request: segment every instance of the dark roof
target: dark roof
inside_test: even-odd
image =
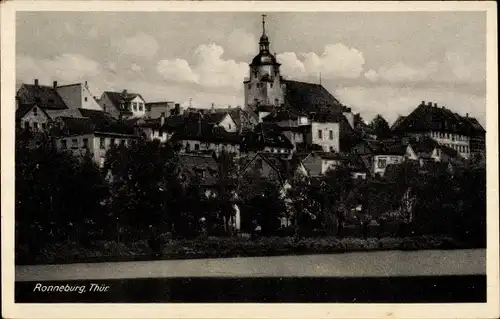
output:
[[[220,143],[231,144],[240,144],[240,137],[238,133],[227,132],[224,128],[220,127],[213,127],[215,126],[210,124],[204,123],[186,123],[185,125],[174,133],[172,137],[172,141],[190,140],[194,140],[202,142]]]
[[[419,137],[421,138],[409,140],[409,144],[418,157],[428,158],[436,148],[440,147],[439,143],[432,139],[433,138],[425,137]]]
[[[289,139],[282,133],[281,128],[273,123],[259,123],[253,131],[245,133],[242,138],[242,147],[247,150],[262,150],[266,147],[275,147],[280,148],[293,149],[293,145]]]
[[[223,120],[226,117],[227,113],[223,112],[216,112],[212,113],[207,113],[204,115],[204,119],[210,123],[216,124]]]
[[[277,173],[279,178],[282,183],[294,177],[296,172],[298,168],[302,162],[300,156],[294,156],[290,159],[284,157],[279,154],[259,152],[249,161],[247,162],[245,167],[243,170],[244,172],[254,160],[260,157],[270,165]]]
[[[312,144],[310,145],[306,143],[297,143],[296,146],[296,151],[299,152],[307,152],[307,153],[311,151],[323,151],[323,147],[317,144]]]
[[[422,103],[411,113],[393,126],[393,130],[397,132],[418,132],[437,131],[448,132],[466,135],[471,135],[479,133],[484,133],[484,128],[478,123],[476,119],[472,118],[463,117],[446,108]]]
[[[66,109],[68,108],[60,96],[57,92],[57,90],[50,86],[43,86],[31,84],[23,84],[18,92],[20,96],[19,97],[19,104],[37,104],[39,107],[47,109]]]
[[[130,110],[124,109],[120,107],[122,102],[126,101],[130,101],[138,96],[142,99],[144,100],[140,94],[134,93],[116,92],[106,91],[102,93],[106,95],[107,95],[110,101],[113,103],[114,107],[118,109],[121,113],[130,115],[133,114]]]
[[[275,56],[268,52],[261,52],[255,56],[252,60],[250,66],[271,65],[280,65],[277,61]]]
[[[94,126],[90,118],[85,118],[63,117],[58,117],[64,124],[63,133],[60,135],[73,135],[92,134],[95,130]]]
[[[79,108],[78,110],[83,117],[87,117],[96,120],[104,121],[113,120],[113,116],[110,114],[106,112],[98,110],[93,110],[89,109]]]
[[[292,120],[297,120],[299,116],[297,113],[289,109],[283,109],[274,112],[270,114],[263,119],[264,122],[276,122]]]
[[[285,106],[290,107],[297,112],[324,112],[324,111],[336,113],[341,113],[347,109],[331,94],[320,84],[301,82],[289,80],[282,80],[282,83],[285,84]]]
[[[31,104],[20,104],[16,110],[16,119],[20,119],[30,111],[35,105]]]
[[[393,130],[399,126],[402,121],[407,117],[405,116],[399,116],[393,124],[392,123],[391,129]]]
[[[322,159],[333,160],[340,160],[338,161],[346,160],[346,158],[344,155],[337,153],[321,151],[312,151],[308,154],[314,157],[318,157]]]
[[[64,126],[61,131],[56,129],[56,134],[61,135],[69,135],[90,134],[98,132],[101,133],[121,134],[128,135],[135,135],[135,131],[134,128],[121,121],[119,121],[111,117],[110,118],[103,116],[83,117],[85,118],[69,117],[64,116],[58,118],[63,122]]]
[[[330,123],[340,123],[346,120],[344,115],[340,113],[332,113],[323,112],[319,113],[315,113],[311,114],[311,118],[310,120],[311,122]]]
[[[215,185],[217,183],[218,167],[217,163],[213,157],[208,155],[190,154],[179,154],[178,158],[180,167],[193,173],[197,171],[208,171],[210,174],[205,174],[200,183],[205,186]]]

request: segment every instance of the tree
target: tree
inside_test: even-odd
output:
[[[388,123],[381,115],[377,115],[370,123],[368,126],[377,137],[378,139],[382,139],[387,138],[391,136],[391,130]]]

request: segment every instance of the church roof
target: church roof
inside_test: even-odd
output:
[[[317,113],[324,112],[341,113],[346,111],[346,107],[341,104],[337,99],[320,84],[311,83],[288,80],[282,80],[282,83],[285,84],[285,106],[292,108],[295,112],[302,113],[316,112]]]

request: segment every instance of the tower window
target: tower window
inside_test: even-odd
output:
[[[248,86],[249,89],[253,88],[252,87],[252,83],[249,83]]]

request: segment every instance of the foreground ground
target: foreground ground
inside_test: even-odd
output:
[[[199,277],[355,277],[385,277],[418,276],[467,275],[484,275],[486,271],[486,249],[473,249],[471,250],[446,250],[398,251],[361,252],[340,254],[263,257],[258,257],[180,260],[147,261],[131,262],[97,263],[54,265],[36,265],[16,266],[15,281],[49,281],[150,278]]]

